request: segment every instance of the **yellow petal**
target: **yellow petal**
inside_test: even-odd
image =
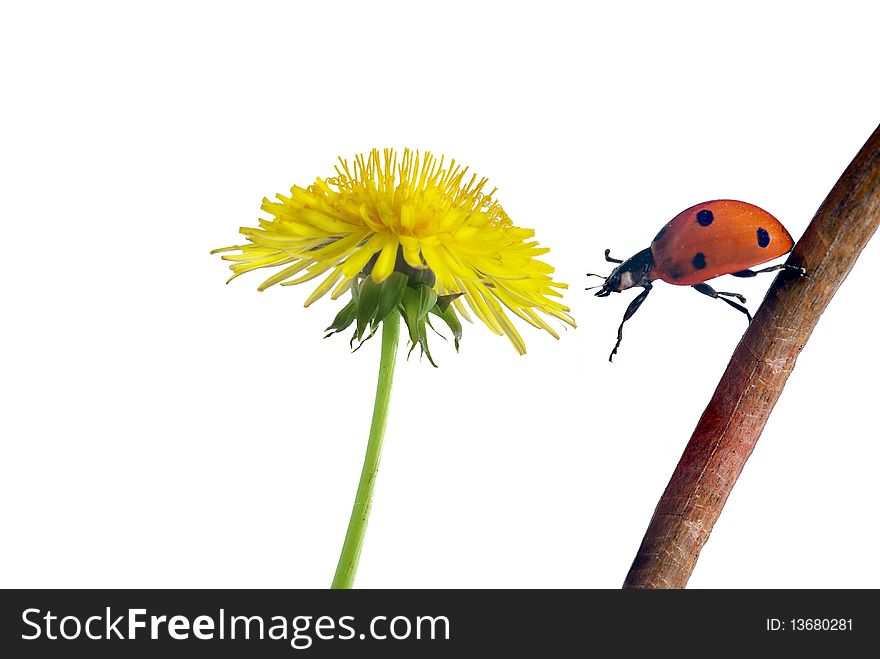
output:
[[[387,236],[385,244],[372,270],[371,276],[374,283],[381,283],[393,272],[396,261],[398,242],[396,237]]]
[[[258,288],[259,291],[263,291],[270,287],[291,277],[305,268],[309,265],[309,261],[300,261],[300,262],[286,268],[270,277],[261,284]]]
[[[347,258],[342,267],[345,277],[353,277],[363,270],[366,265],[375,253],[380,250],[384,242],[384,238],[382,234],[373,234],[365,243],[359,247]]]
[[[309,306],[315,301],[327,293],[342,276],[342,272],[338,269],[324,280],[307,299],[304,304],[305,308]]]

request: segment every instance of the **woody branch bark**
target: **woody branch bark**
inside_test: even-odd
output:
[[[691,575],[699,555],[735,483],[755,445],[799,355],[827,305],[852,268],[863,248],[880,225],[880,130],[878,126],[830,192],[791,255],[789,263],[805,267],[813,279],[803,278],[784,272],[775,281],[735,351],[660,500],[624,584],[624,588],[683,588]]]

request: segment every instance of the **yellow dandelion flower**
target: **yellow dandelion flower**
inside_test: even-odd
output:
[[[358,317],[358,339],[368,323],[374,325],[383,319],[358,311],[358,296],[363,294],[369,281],[395,290],[390,309],[402,304],[402,317],[417,324],[429,304],[440,303],[432,310],[456,331],[454,314],[446,312],[450,305],[470,322],[469,310],[498,335],[506,335],[521,355],[526,345],[507,312],[559,338],[545,317],[553,317],[574,327],[575,323],[560,298],[567,285],[552,281],[553,267],[537,258],[549,251],[534,241],[534,230],[515,227],[494,196],[496,190],[486,193],[487,179],[468,174],[467,167],[406,149],[400,159],[394,150],[374,151],[355,157],[352,164],[340,158],[333,178],[319,178],[308,188],[293,186],[289,196],[277,195],[277,202],[265,199],[261,208],[273,218],[259,220],[259,228],[240,228],[250,243],[214,250],[225,253],[234,277],[258,268],[282,267],[259,286],[260,291],[276,284],[293,285],[324,277],[305,303],[306,307],[328,293],[333,300],[350,291],[355,299],[330,329],[337,331]],[[414,282],[430,288],[436,297],[412,301],[413,314],[409,320],[403,309]],[[417,328],[409,327],[414,344],[422,338]],[[404,275],[394,287],[388,283],[394,273]]]

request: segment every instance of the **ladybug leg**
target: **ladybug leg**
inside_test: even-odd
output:
[[[735,298],[742,303],[746,303],[746,298],[742,295],[737,293],[731,292],[724,292],[718,291],[717,294],[719,296],[723,296]]]
[[[609,362],[613,362],[613,357],[618,351],[618,349],[622,341],[622,332],[624,323],[632,317],[636,312],[647,297],[651,290],[651,286],[647,285],[641,293],[634,299],[632,301],[627,308],[622,321],[618,329],[616,344],[609,357]]]
[[[605,256],[606,261],[613,263],[619,264],[623,263],[623,261],[612,257],[610,255],[610,249],[606,249],[604,254]]]
[[[752,317],[750,312],[743,306],[722,296],[729,296],[736,297],[744,302],[745,298],[739,294],[733,293],[717,292],[712,287],[705,283],[701,283],[693,286],[694,289],[703,294],[715,299],[719,299],[745,314],[751,323]]]
[[[809,276],[804,268],[799,266],[795,266],[787,263],[772,266],[755,271],[748,269],[730,274],[735,277],[748,278],[756,276],[759,274],[782,270],[792,271],[797,273],[801,276]]]
[[[812,278],[807,272],[805,268],[787,263],[784,263],[768,267],[755,271],[756,274],[771,272],[779,270],[783,270],[792,272],[802,277]]]

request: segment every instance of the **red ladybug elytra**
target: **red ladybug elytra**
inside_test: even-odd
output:
[[[605,250],[606,261],[618,264],[595,295],[601,298],[639,285],[645,289],[629,304],[618,330],[617,341],[608,361],[612,361],[621,343],[623,324],[633,316],[651,291],[653,281],[658,279],[676,285],[691,286],[702,294],[721,300],[745,314],[751,322],[752,317],[745,307],[727,298],[735,298],[744,304],[745,298],[737,293],[715,291],[706,281],[725,274],[741,277],[752,277],[760,273],[786,269],[796,271],[802,276],[807,274],[803,268],[787,264],[781,264],[754,271],[750,268],[788,253],[795,244],[790,235],[778,220],[762,209],[749,203],[733,200],[715,200],[697,204],[680,213],[661,229],[650,246],[624,261],[610,257],[610,250]]]

